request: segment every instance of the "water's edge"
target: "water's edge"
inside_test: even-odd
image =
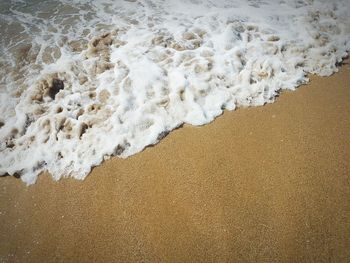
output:
[[[28,184],[33,184],[40,173],[48,171],[55,180],[69,176],[83,180],[92,168],[111,156],[127,157],[141,151],[147,146],[156,144],[172,130],[184,124],[203,125],[212,121],[226,110],[233,110],[240,107],[260,106],[274,101],[282,90],[292,90],[308,82],[307,73],[328,76],[338,71],[338,67],[347,55],[350,48],[350,3],[344,0],[332,1],[272,1],[265,3],[258,1],[194,1],[187,0],[177,1],[138,0],[132,1],[34,1],[30,4],[20,1],[12,1],[0,5],[1,35],[9,36],[1,39],[0,60],[0,110],[3,114],[0,118],[0,175],[16,175]]]

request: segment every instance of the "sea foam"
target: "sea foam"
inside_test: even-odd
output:
[[[271,1],[247,0],[154,0],[36,1],[11,1],[0,3],[1,46],[0,56],[0,175],[17,175],[28,184],[34,183],[41,172],[48,171],[56,180],[69,176],[83,180],[92,168],[111,156],[127,157],[143,150],[146,146],[155,144],[169,132],[182,124],[203,125],[211,121],[225,110],[233,110],[238,107],[257,106],[272,102],[281,90],[291,90],[308,81],[306,74],[310,73],[327,76],[337,71],[337,66],[347,54],[350,46],[350,2],[346,0],[277,0]]]

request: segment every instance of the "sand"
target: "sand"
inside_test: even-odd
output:
[[[1,197],[0,210],[0,262],[170,262],[346,262],[350,257],[350,78],[350,64],[345,64],[337,74],[327,78],[311,77],[311,84],[301,87],[297,92],[285,92],[273,103],[263,107],[242,109],[232,112],[227,112],[212,123],[202,127],[185,126],[171,133],[157,145],[127,159],[114,158],[95,168],[85,182],[66,178],[56,183],[47,175],[42,175],[34,186],[27,187],[19,180],[13,177],[0,178]]]

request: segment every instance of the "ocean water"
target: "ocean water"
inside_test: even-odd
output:
[[[350,1],[346,0],[230,0],[49,0],[9,0],[0,2],[0,175],[16,175],[28,184],[34,183],[41,172],[49,171],[55,180],[69,176],[83,180],[92,168],[111,156],[127,157],[142,151],[145,147],[156,143],[172,130],[184,123],[202,125],[211,122],[225,110],[233,110],[239,107],[258,106],[273,102],[281,90],[291,90],[308,81],[307,73],[327,76],[337,71],[337,67],[350,49]]]

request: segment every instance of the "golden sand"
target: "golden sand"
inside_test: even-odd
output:
[[[34,186],[28,187],[13,177],[0,178],[0,262],[174,262],[346,262],[350,257],[350,67],[346,63],[337,74],[327,78],[312,77],[311,84],[301,87],[298,91],[285,93],[274,103],[263,107],[242,109],[232,112],[227,112],[212,123],[203,127],[186,126],[173,132],[157,145],[127,159],[114,158],[95,168],[85,181],[65,179],[55,183],[48,175],[42,175]]]

